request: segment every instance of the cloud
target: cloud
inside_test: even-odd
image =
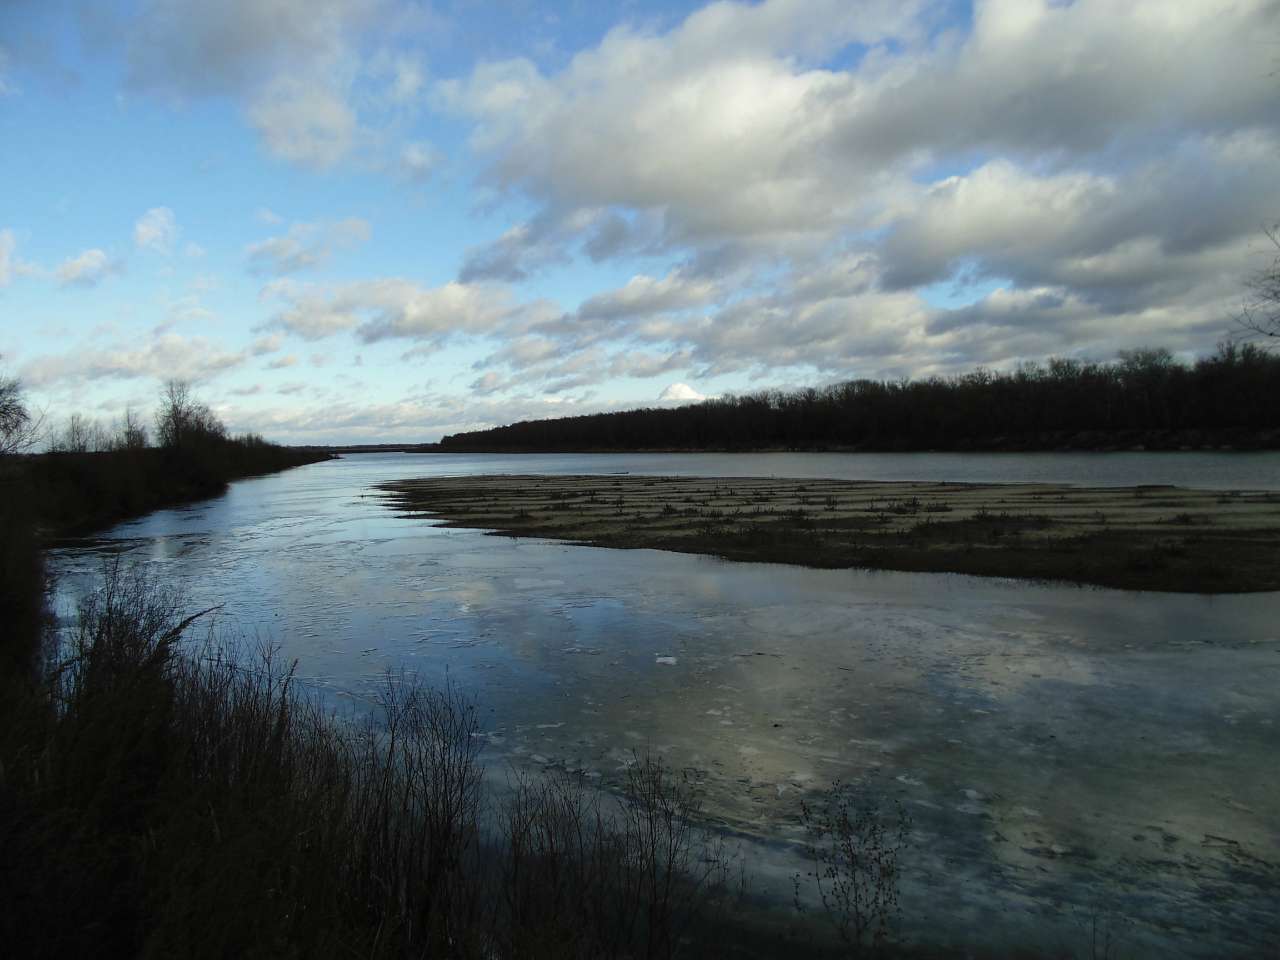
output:
[[[580,52],[560,73],[544,74],[527,59],[479,65],[466,80],[440,84],[440,98],[477,120],[474,148],[490,159],[489,178],[503,188],[520,190],[552,211],[605,206],[662,210],[667,242],[676,245],[726,238],[826,234],[856,219],[874,218],[907,175],[939,155],[981,150],[1092,152],[1120,137],[1213,134],[1254,124],[1275,125],[1268,54],[1248,38],[1280,28],[1280,8],[1260,1],[1224,9],[1211,2],[1181,3],[1175,16],[1163,2],[1133,3],[1120,12],[1103,0],[1051,3],[1046,0],[993,0],[975,5],[973,30],[965,37],[948,30],[929,36],[930,8],[919,4],[800,3],[768,0],[756,5],[721,3],[702,9],[665,35],[615,27],[595,49]],[[854,42],[870,49],[854,66],[844,71],[820,64]],[[1179,70],[1167,70],[1169,50],[1178,50]],[[1230,78],[1222,75],[1224,57],[1234,61]]]
[[[41,276],[45,273],[38,265],[21,259],[16,255],[17,243],[17,238],[14,231],[9,228],[0,229],[0,289],[9,285],[15,277],[26,276]]]
[[[199,382],[241,365],[251,353],[247,350],[230,351],[205,336],[186,337],[171,333],[164,333],[153,337],[144,345],[121,344],[105,348],[81,348],[31,359],[21,370],[22,380],[35,388],[65,381],[144,378],[151,377],[162,379],[176,378]]]
[[[467,283],[482,281],[517,282],[526,279],[532,274],[552,264],[565,264],[569,259],[564,247],[564,232],[558,224],[545,217],[535,221],[516,224],[503,233],[496,241],[467,249],[459,275],[460,282]]]
[[[501,288],[452,282],[432,289],[399,277],[345,283],[331,288],[303,286],[280,280],[264,289],[265,298],[283,300],[284,306],[273,315],[274,326],[312,341],[344,331],[353,331],[362,342],[371,343],[389,339],[409,339],[438,345],[458,334],[492,333],[513,316],[513,306],[508,292]]]
[[[213,4],[197,0],[145,0],[115,32],[124,39],[127,83],[136,91],[154,94],[176,103],[207,97],[228,97],[238,104],[270,153],[288,162],[320,170],[332,168],[377,141],[371,125],[385,122],[384,109],[412,99],[424,80],[408,57],[396,59],[385,95],[371,96],[372,86],[382,84],[382,71],[371,52],[395,41],[402,43],[431,25],[431,19],[387,0],[230,0]]]
[[[907,42],[919,32],[913,3],[874,3],[852,6],[843,1],[803,3],[773,1],[755,5],[718,4],[697,12],[668,34],[645,33],[626,26],[613,29],[597,48],[579,53],[560,74],[544,75],[527,59],[479,65],[467,79],[439,84],[439,99],[477,121],[474,149],[491,160],[487,176],[502,189],[518,189],[556,211],[612,207],[661,213],[666,242],[672,246],[716,237],[825,232],[856,208],[865,164],[840,162],[829,136],[830,120],[816,108],[842,75],[812,66],[813,57],[833,54],[851,43]]]
[[[147,249],[163,254],[169,254],[178,234],[178,227],[174,213],[169,207],[158,207],[147,210],[135,223],[134,232],[135,245],[140,249]]]
[[[390,102],[400,105],[412,103],[417,100],[424,89],[427,81],[426,74],[421,63],[413,57],[400,55],[379,57],[374,65],[374,72],[386,80],[385,95]]]
[[[91,287],[96,285],[117,268],[107,254],[101,249],[93,248],[85,251],[75,257],[67,259],[56,268],[56,277],[62,286],[72,286]]]
[[[360,218],[350,218],[334,223],[295,223],[285,235],[274,237],[248,246],[245,251],[250,270],[258,274],[281,276],[326,264],[336,251],[348,249],[368,241],[372,233],[370,223]]]
[[[442,162],[441,156],[430,144],[423,142],[410,142],[402,148],[399,159],[399,172],[403,179],[415,183],[422,183],[429,179]]]
[[[234,0],[213,4],[190,0],[147,0],[133,18],[128,47],[128,79],[134,87],[184,99],[249,91],[289,70],[331,64],[346,57],[350,37],[366,27],[378,4],[361,0]]]
[[[669,385],[661,392],[658,398],[661,401],[684,402],[700,402],[708,398],[692,388],[688,384],[677,382]]]
[[[281,159],[320,170],[329,169],[344,159],[357,145],[361,134],[356,114],[342,91],[314,83],[307,78],[283,76],[274,80],[258,94],[248,108],[248,119],[270,151]]]
[[[694,365],[696,374],[859,376],[944,371],[975,363],[1008,364],[1054,351],[1108,355],[1139,336],[1205,350],[1225,331],[1265,211],[1280,209],[1280,131],[1270,53],[1251,39],[1280,28],[1280,5],[1248,0],[1227,7],[1202,0],[1173,5],[1147,0],[1118,9],[1104,0],[978,0],[969,21],[943,22],[936,4],[766,1],[710,4],[667,31],[623,25],[552,70],[520,58],[478,64],[468,75],[435,85],[436,101],[475,123],[470,145],[496,195],[534,208],[493,241],[468,250],[459,278],[518,282],[575,258],[662,257],[665,265],[521,331],[521,339],[490,354],[479,366],[510,369],[503,385],[582,383],[592,370],[602,379],[639,345]],[[936,304],[935,286],[950,284],[962,306],[946,309]]]
[[[297,356],[291,354],[279,358],[269,363],[267,368],[272,370],[285,369],[294,366],[299,362]]]
[[[683,310],[706,305],[718,297],[721,292],[717,284],[707,279],[687,277],[676,270],[658,280],[644,275],[633,276],[622,288],[588,298],[579,308],[578,315],[582,320],[612,320],[622,318],[647,316],[657,313]]]
[[[284,340],[282,334],[277,333],[258,337],[250,345],[249,352],[254,356],[261,356],[278,351],[283,344]]]
[[[2,229],[0,233],[0,288],[6,287],[11,283],[15,270],[15,263],[14,252],[16,248],[16,239],[12,229]]]

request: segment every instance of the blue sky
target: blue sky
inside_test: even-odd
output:
[[[928,376],[1065,355],[1106,359],[1138,345],[1166,346],[1186,357],[1211,350],[1230,330],[1246,276],[1267,258],[1263,228],[1280,216],[1276,50],[1280,13],[1274,2],[977,0],[974,4],[857,0],[766,0],[760,3],[406,2],[399,0],[140,0],[115,4],[10,0],[0,17],[0,371],[18,376],[54,428],[74,411],[104,421],[152,407],[164,378],[186,378],[232,427],[292,443],[422,440],[491,423],[861,377]]]

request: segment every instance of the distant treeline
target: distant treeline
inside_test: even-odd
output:
[[[956,377],[893,381],[859,380],[787,392],[775,390],[718,398],[679,408],[653,408],[520,423],[443,437],[442,451],[522,451],[846,449],[851,450],[1097,449],[1141,445],[1158,448],[1229,444],[1248,447],[1280,447],[1280,356],[1250,345],[1224,344],[1213,354],[1186,366],[1164,349],[1126,351],[1114,362],[1087,362],[1057,358],[1002,373],[981,369]]]
[[[131,412],[109,429],[77,415],[49,440],[49,453],[0,455],[0,497],[4,502],[3,514],[13,522],[31,524],[44,536],[83,532],[174,503],[215,495],[234,479],[272,472],[330,457],[328,452],[282,447],[253,434],[231,435],[209,407],[195,399],[183,383],[168,383],[151,432]],[[29,421],[15,381],[0,382],[21,414],[13,423]],[[5,448],[0,435],[0,454]]]

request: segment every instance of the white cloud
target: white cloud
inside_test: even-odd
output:
[[[62,353],[33,358],[20,370],[23,381],[34,387],[42,387],[62,381],[141,378],[150,377],[161,379],[176,378],[200,382],[242,364],[250,354],[248,350],[230,351],[205,336],[186,337],[170,332],[152,337],[144,346],[125,344],[104,348],[79,348]]]
[[[0,288],[8,286],[11,282],[14,272],[14,252],[16,248],[16,239],[12,229],[2,229],[0,233]]]
[[[658,313],[682,310],[706,305],[721,295],[718,284],[704,278],[691,278],[674,271],[659,280],[643,275],[634,276],[622,288],[589,298],[579,307],[578,316],[584,320],[611,320],[630,317],[642,317]]]
[[[277,351],[284,344],[284,338],[280,333],[275,333],[258,337],[251,343],[249,352],[255,356],[260,356]]]
[[[248,246],[245,251],[251,272],[279,276],[326,264],[336,251],[348,249],[368,241],[372,233],[371,226],[367,221],[357,218],[349,218],[335,223],[295,223],[285,235],[274,237]]]
[[[232,0],[212,4],[197,0],[145,0],[118,32],[127,38],[127,80],[132,87],[177,102],[203,97],[229,97],[241,105],[249,122],[273,156],[317,170],[333,167],[373,140],[361,111],[372,121],[379,120],[376,99],[367,93],[374,80],[367,50],[422,29],[430,18],[417,17],[387,0]],[[409,98],[422,80],[407,61],[392,71],[390,94]]]
[[[17,245],[17,238],[15,232],[9,228],[0,229],[0,289],[8,286],[15,277],[30,276],[43,276],[44,272],[40,265],[24,260],[16,255]]]
[[[169,254],[178,235],[178,227],[174,213],[169,207],[158,207],[147,210],[135,223],[134,232],[135,245],[140,249],[147,249],[164,254]]]
[[[669,385],[661,392],[658,398],[661,401],[688,402],[699,402],[708,398],[685,383],[677,382]]]
[[[399,160],[399,172],[404,179],[414,183],[421,183],[429,179],[441,163],[441,157],[431,145],[423,142],[410,142],[402,148]]]
[[[342,91],[317,84],[305,77],[283,76],[274,80],[255,97],[248,110],[249,121],[261,136],[268,149],[279,158],[301,165],[323,170],[332,167],[344,159],[356,147],[360,134],[357,117]]]
[[[69,258],[57,267],[56,275],[60,283],[65,286],[73,285],[87,287],[95,286],[117,267],[102,249],[93,248],[85,251],[73,258]]]
[[[285,301],[271,322],[280,328],[313,341],[342,331],[354,331],[361,340],[369,343],[389,339],[406,339],[438,344],[457,334],[477,334],[493,332],[514,315],[510,295],[505,289],[452,282],[439,287],[427,288],[400,277],[346,283],[332,288],[319,288],[278,281],[264,289],[264,297]]]
[[[386,95],[391,102],[398,104],[410,103],[419,97],[426,83],[426,74],[421,64],[415,59],[405,56],[398,56],[393,58],[382,72],[387,76]]]
[[[580,381],[593,368],[602,379],[638,343],[649,343],[710,373],[880,375],[946,370],[973,363],[1009,363],[1055,351],[1107,354],[1139,337],[1205,350],[1226,330],[1245,270],[1247,246],[1280,203],[1280,124],[1270,52],[1249,38],[1278,32],[1280,7],[1268,0],[1109,3],[1104,0],[978,0],[971,23],[938,30],[936,5],[766,2],[709,5],[665,33],[622,25],[554,71],[522,58],[480,64],[462,79],[436,84],[437,101],[475,121],[471,149],[486,163],[486,182],[535,209],[493,241],[468,251],[459,278],[518,281],[575,257],[663,256],[667,268],[587,298],[578,310],[528,327],[516,347],[494,351],[482,364],[512,369],[508,383]],[[944,310],[927,302],[915,288],[948,282],[978,291],[970,308]],[[585,356],[579,370],[554,372]]]

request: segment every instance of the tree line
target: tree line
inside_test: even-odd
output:
[[[1104,448],[1117,445],[1167,447],[1205,445],[1280,446],[1280,356],[1251,344],[1224,343],[1212,354],[1189,364],[1178,361],[1166,348],[1123,351],[1114,362],[1091,362],[1059,357],[1001,373],[981,368],[962,375],[897,381],[862,379],[791,391],[771,390],[718,398],[679,408],[651,408],[518,423],[443,437],[442,451],[563,451],[680,449],[764,450],[771,449],[926,450]]]
[[[142,416],[129,409],[113,424],[103,424],[80,414],[72,415],[61,429],[47,430],[42,417],[30,411],[19,380],[0,376],[0,490],[15,517],[38,526],[40,532],[54,535],[92,528],[169,504],[217,493],[229,481],[326,458],[323,452],[287,448],[267,442],[257,434],[232,435],[213,409],[198,399],[187,382],[172,380],[164,385],[150,429]],[[44,454],[29,452],[44,446]]]

